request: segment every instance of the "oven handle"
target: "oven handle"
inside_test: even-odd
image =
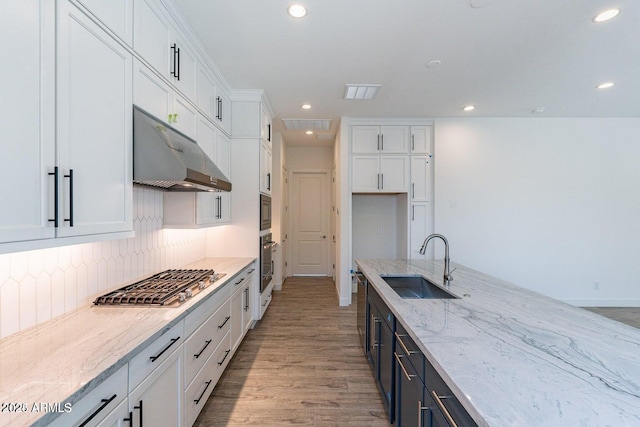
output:
[[[278,242],[272,240],[268,242],[267,242],[263,245],[264,249],[267,249],[276,245],[277,243]]]

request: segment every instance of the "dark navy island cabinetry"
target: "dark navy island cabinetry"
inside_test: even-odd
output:
[[[432,427],[473,426],[477,425],[441,378],[416,344],[400,321],[395,316],[370,283],[366,283],[366,300],[367,310],[362,312],[359,316],[366,316],[366,326],[368,334],[367,356],[383,400],[390,422],[399,427],[406,426]]]

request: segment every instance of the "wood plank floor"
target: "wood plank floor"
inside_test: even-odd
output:
[[[194,426],[280,426],[289,425],[312,426],[389,426],[379,393],[361,348],[356,328],[356,306],[339,307],[334,282],[327,278],[287,278],[282,291],[275,292],[273,300],[264,318],[247,335],[217,385]]]

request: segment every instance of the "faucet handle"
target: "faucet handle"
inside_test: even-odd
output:
[[[449,272],[448,276],[448,280],[451,281],[453,280],[452,273],[458,268],[455,268]]]

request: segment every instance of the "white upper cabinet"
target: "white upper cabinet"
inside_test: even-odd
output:
[[[59,175],[58,177],[60,216],[59,236],[71,236],[132,230],[132,55],[73,5],[65,0],[59,3],[58,24],[58,71],[57,80],[58,132],[57,139]]]
[[[217,85],[215,80],[207,71],[203,66],[199,66],[197,72],[197,85],[196,102],[201,111],[212,120],[217,117],[218,112]]]
[[[431,201],[431,190],[432,186],[431,169],[431,158],[428,156],[411,156],[411,189],[410,196],[412,201]]]
[[[165,10],[156,2],[152,0],[135,0],[134,50],[153,68],[158,72],[160,76],[170,82],[182,93],[191,100],[195,100],[195,87],[197,67],[196,55],[183,36],[172,26]]]
[[[432,154],[432,126],[411,126],[411,154]]]
[[[4,2],[0,22],[6,40],[11,40],[6,45],[6,58],[11,58],[11,66],[0,67],[0,77],[3,83],[2,96],[4,102],[0,103],[0,113],[3,118],[3,153],[0,157],[0,178],[4,184],[1,191],[0,216],[0,243],[7,242],[51,238],[55,236],[54,224],[47,220],[54,217],[54,176],[47,173],[54,173],[55,161],[55,95],[54,91],[55,37],[55,5],[50,0],[23,0]]]
[[[133,0],[70,0],[75,4],[92,15],[102,24],[128,45],[132,47],[133,37]]]
[[[374,193],[378,192],[393,193],[403,193],[408,191],[409,169],[409,160],[408,156],[376,156],[364,155],[364,156],[352,156],[352,192],[359,193]]]
[[[400,126],[393,125],[389,126],[352,126],[351,145],[352,143],[352,153],[357,154],[409,154],[410,129],[409,126]]]

